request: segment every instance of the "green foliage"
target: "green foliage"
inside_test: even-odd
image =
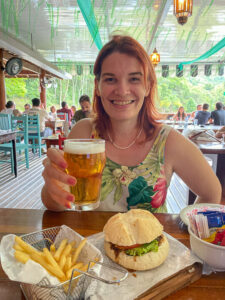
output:
[[[179,106],[184,106],[185,112],[191,112],[195,110],[198,104],[208,103],[210,107],[209,110],[214,110],[216,102],[220,101],[224,103],[225,101],[225,96],[223,95],[225,88],[224,81],[224,77],[211,77],[209,78],[204,76],[195,78],[191,77],[184,77],[180,78],[176,77],[163,78],[163,77],[158,78],[158,89],[160,101],[159,110],[162,112],[177,112]]]
[[[210,107],[209,110],[215,110],[215,103],[219,101],[225,103],[225,97],[224,93],[225,89],[224,77],[220,76],[216,77],[199,77],[184,77],[180,78],[176,77],[168,77],[170,78],[159,77],[158,80],[159,102],[158,106],[160,112],[177,112],[179,106],[184,106],[186,112],[191,112],[195,110],[197,104],[208,103]],[[73,104],[79,109],[79,99],[82,94],[87,94],[91,98],[92,98],[94,87],[94,75],[91,74],[84,69],[83,75],[73,75],[72,80],[63,80],[55,79],[56,85],[46,89],[47,109],[49,111],[50,106],[54,105],[58,108],[60,107],[62,101],[66,101],[70,108]],[[30,79],[8,78],[6,81],[6,86],[7,100],[13,100],[16,104],[19,110],[24,111],[24,103],[31,103],[31,99],[35,97],[40,98],[39,79]],[[66,71],[72,73],[73,73],[73,69],[71,66],[67,66]]]
[[[18,78],[6,78],[5,81],[6,90],[6,94],[7,100],[12,100],[12,101],[17,98],[21,98],[25,96],[27,91],[26,86],[26,85],[25,81]]]

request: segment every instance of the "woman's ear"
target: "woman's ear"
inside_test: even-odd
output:
[[[95,89],[97,96],[100,96],[100,94],[98,86],[99,83],[97,79],[95,77]]]
[[[146,87],[145,97],[147,97],[149,95],[150,91],[150,83],[148,83]]]

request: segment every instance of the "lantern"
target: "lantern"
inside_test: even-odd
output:
[[[156,47],[153,52],[150,56],[151,61],[155,67],[160,61],[160,54],[157,52]]]
[[[189,18],[192,14],[192,12],[193,0],[174,0],[174,14],[176,17],[179,24],[183,25],[187,22],[188,16]]]

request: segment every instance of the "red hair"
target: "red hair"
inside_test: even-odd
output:
[[[157,81],[155,73],[154,68],[147,53],[143,47],[134,39],[128,36],[115,35],[108,43],[104,45],[104,46],[99,53],[94,66],[95,84],[95,88],[93,98],[93,110],[96,115],[95,120],[95,127],[97,131],[102,138],[108,138],[103,134],[106,132],[112,133],[111,123],[110,118],[104,109],[101,101],[101,97],[97,95],[96,90],[96,85],[98,80],[99,82],[101,75],[101,69],[104,59],[114,52],[118,52],[124,54],[132,56],[139,60],[144,70],[144,75],[145,87],[149,86],[149,94],[145,97],[142,108],[139,113],[138,120],[138,124],[140,128],[143,128],[146,135],[146,140],[151,139],[152,135],[157,124],[157,120],[159,119],[159,115],[156,109],[155,103],[155,99],[157,94]]]

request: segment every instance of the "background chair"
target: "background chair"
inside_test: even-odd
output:
[[[11,128],[11,116],[10,114],[6,114],[0,113],[0,130],[10,130]]]
[[[68,122],[68,114],[67,113],[59,112],[58,114],[57,112],[57,116],[60,120],[64,120]]]
[[[24,150],[26,166],[26,168],[29,168],[29,153],[28,132],[28,116],[26,115],[22,115],[24,116],[18,117],[11,116],[11,129],[14,131],[18,131],[17,135],[19,138],[20,142],[16,142],[16,151],[21,153],[23,149]],[[10,158],[12,159],[4,160],[0,160],[0,162],[9,163],[11,163],[11,169],[12,173],[14,172],[13,151],[12,147],[12,143],[3,143],[5,144],[0,144],[0,151],[9,152],[10,152]]]
[[[29,146],[32,150],[33,153],[36,153],[37,149],[39,150],[39,157],[41,157],[41,148],[46,146],[44,145],[46,144],[42,144],[42,138],[40,132],[40,128],[39,115],[28,115],[28,138],[30,143]]]
[[[64,146],[64,141],[66,138],[67,137],[62,137],[60,134],[58,137],[58,141],[59,149],[62,150],[63,150]]]

